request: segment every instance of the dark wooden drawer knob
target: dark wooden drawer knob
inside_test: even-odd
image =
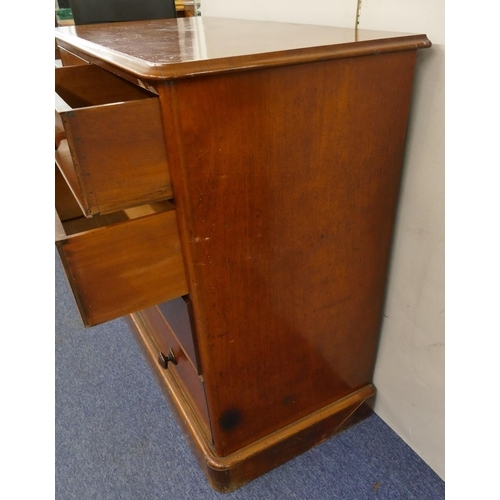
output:
[[[158,355],[158,361],[161,367],[165,369],[169,368],[167,367],[169,362],[175,365],[177,365],[177,361],[174,353],[172,349],[169,349],[168,354],[169,355],[166,355],[161,352]]]

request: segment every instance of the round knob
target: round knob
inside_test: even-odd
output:
[[[175,365],[177,365],[177,361],[174,353],[172,349],[169,349],[168,354],[166,355],[161,352],[158,355],[158,362],[164,369],[168,369],[168,364],[169,362]]]

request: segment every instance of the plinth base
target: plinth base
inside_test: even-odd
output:
[[[371,410],[365,401],[375,394],[375,386],[369,384],[345,397],[247,446],[228,456],[220,457],[214,453],[211,439],[185,394],[173,370],[164,369],[159,366],[157,360],[158,351],[147,326],[142,320],[140,313],[135,313],[126,319],[157,380],[207,479],[212,488],[219,492],[230,492],[299,455],[369,416]]]

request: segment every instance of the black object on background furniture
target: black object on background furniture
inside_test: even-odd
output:
[[[75,25],[103,23],[110,22],[136,21],[143,20],[171,18],[176,18],[175,0],[69,0],[73,15]]]

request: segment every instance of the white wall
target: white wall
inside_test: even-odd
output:
[[[444,479],[444,246],[444,0],[361,0],[359,28],[427,34],[433,44],[433,48],[419,51],[407,142],[401,195],[381,338],[374,381],[378,391],[375,412]],[[202,0],[202,15],[354,27],[357,5],[357,0],[317,0],[311,3],[299,0]]]

